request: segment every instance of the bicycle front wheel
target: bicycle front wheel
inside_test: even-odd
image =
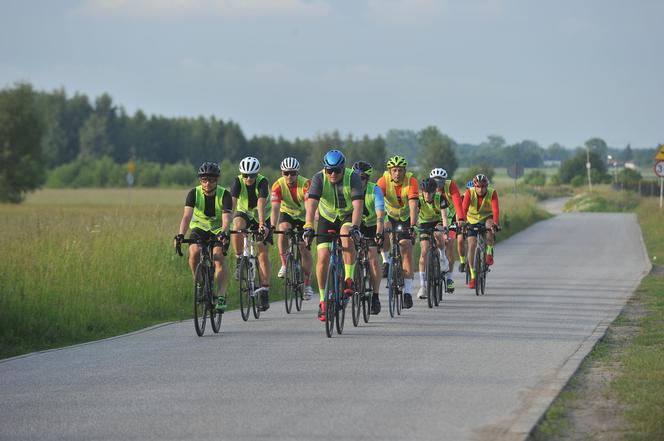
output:
[[[294,259],[293,270],[293,278],[295,285],[295,290],[294,294],[296,307],[297,311],[301,311],[303,300],[303,291],[304,287],[303,274],[301,263],[301,261],[299,258],[299,252],[298,254],[298,258]]]
[[[219,332],[222,319],[222,315],[221,312],[217,310],[214,301],[214,294],[213,294],[216,290],[214,279],[214,270],[211,268],[209,272],[210,291],[208,293],[209,303],[210,321],[212,329],[215,334]]]
[[[336,311],[335,305],[336,291],[337,287],[335,285],[335,275],[336,271],[332,263],[328,268],[328,270],[324,295],[325,303],[325,328],[327,337],[331,338],[333,334]]]
[[[388,273],[387,283],[388,291],[388,306],[390,317],[393,318],[396,310],[397,294],[397,287],[395,286],[394,267],[393,261],[391,261],[389,266]]]
[[[251,293],[251,289],[249,277],[249,263],[247,257],[242,257],[240,261],[239,278],[239,290],[240,310],[243,321],[247,321],[249,317],[249,313],[251,306],[251,301],[253,297]]]
[[[483,267],[484,252],[480,249],[479,244],[477,248],[476,247],[474,266],[476,279],[475,282],[475,290],[476,296],[479,296],[481,292],[481,282]]]
[[[362,264],[363,277],[364,281],[362,292],[362,309],[363,319],[365,323],[368,323],[370,319],[373,288],[373,280],[368,260],[365,259]]]
[[[286,267],[286,271],[284,283],[284,296],[285,306],[287,314],[290,314],[292,309],[293,300],[295,296],[295,287],[294,260],[292,254],[288,254],[287,258]]]
[[[196,267],[193,292],[193,306],[195,330],[198,336],[203,336],[205,329],[208,304],[206,293],[206,268],[200,263]]]
[[[343,287],[345,286],[344,279],[344,273],[343,269],[340,264],[338,267],[337,281],[338,279],[338,287],[336,296],[335,307],[335,316],[337,334],[342,334],[344,326],[345,320],[345,311],[348,300],[343,297]]]
[[[434,304],[434,299],[436,292],[434,260],[433,256],[430,250],[428,250],[426,258],[425,272],[425,276],[427,299],[427,303],[429,308],[433,308]]]
[[[362,306],[362,299],[363,295],[362,291],[364,286],[364,279],[362,263],[360,262],[356,262],[355,269],[353,277],[354,281],[354,287],[355,289],[352,295],[351,302],[351,306],[352,320],[353,326],[357,327],[359,324]]]

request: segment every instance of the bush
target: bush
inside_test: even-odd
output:
[[[138,161],[136,168],[136,185],[143,187],[155,187],[159,186],[162,168],[159,164],[150,162]]]
[[[160,184],[163,186],[185,186],[196,185],[197,175],[197,170],[192,164],[184,162],[180,162],[173,164],[168,164],[163,167],[160,177]]]
[[[533,170],[526,174],[524,178],[524,182],[529,185],[536,186],[544,186],[546,182],[546,177],[545,173],[539,170]]]
[[[469,168],[463,173],[454,178],[457,180],[459,186],[465,188],[467,182],[472,179],[478,174],[483,174],[487,176],[490,181],[494,178],[495,170],[493,166],[486,164],[482,164],[482,165]]]

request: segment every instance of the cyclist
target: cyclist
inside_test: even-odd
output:
[[[192,189],[186,197],[183,215],[178,232],[174,239],[174,245],[178,250],[188,229],[191,229],[190,239],[200,239],[215,238],[222,243],[214,245],[213,256],[215,267],[214,278],[218,287],[216,299],[216,309],[223,313],[226,308],[226,296],[229,282],[227,262],[223,254],[229,244],[229,226],[231,221],[232,205],[232,199],[229,191],[217,184],[220,173],[220,168],[215,162],[203,162],[198,170],[200,185]],[[193,243],[189,247],[189,255],[188,262],[193,276],[199,261],[199,244]]]
[[[418,216],[419,183],[412,173],[406,171],[407,161],[403,156],[392,156],[387,162],[387,171],[378,179],[377,184],[383,192],[388,219],[391,228],[401,227],[403,231],[399,236],[399,241],[403,259],[404,289],[403,307],[407,309],[412,307],[413,258],[412,252],[415,228]],[[384,263],[388,261],[389,237],[385,237],[382,254]]]
[[[306,245],[310,247],[314,234],[313,226],[316,209],[319,213],[319,218],[317,230],[317,258],[316,269],[320,298],[318,317],[320,321],[325,321],[325,311],[324,298],[326,274],[330,258],[330,243],[333,239],[325,234],[332,230],[342,234],[351,234],[356,240],[361,238],[360,227],[364,204],[364,193],[360,176],[349,168],[345,168],[345,157],[341,151],[334,149],[327,152],[322,160],[324,168],[313,176],[306,203],[306,217],[303,235]],[[345,281],[344,298],[352,295],[354,291],[353,281],[355,250],[351,245],[349,237],[342,237],[343,258],[345,273]]]
[[[381,307],[379,296],[379,291],[381,279],[381,274],[378,262],[378,248],[382,247],[384,226],[384,201],[383,194],[379,187],[374,183],[370,182],[371,175],[373,172],[373,167],[369,162],[363,161],[358,161],[353,166],[353,170],[360,175],[364,191],[364,205],[361,229],[362,236],[374,240],[369,246],[369,260],[374,290],[371,301],[371,314],[375,315],[379,314]]]
[[[447,208],[448,204],[444,197],[438,191],[438,185],[435,179],[431,178],[425,178],[420,181],[419,207],[418,226],[423,229],[435,228],[440,231],[434,233],[436,240],[441,259],[441,265],[444,265],[445,244],[449,233]],[[420,242],[421,250],[419,262],[420,278],[420,288],[418,294],[419,299],[427,299],[425,275],[425,268],[427,252],[429,252],[429,243],[425,238],[427,237],[420,236]]]
[[[273,244],[270,220],[270,206],[267,202],[269,194],[269,186],[268,179],[259,173],[260,163],[255,157],[245,157],[240,161],[239,168],[240,174],[233,182],[231,193],[235,209],[234,226],[236,230],[258,228],[261,239],[257,245],[257,252],[259,271],[259,278],[261,286],[257,291],[261,300],[259,308],[263,311],[269,309],[269,298],[270,266],[267,244]],[[236,255],[236,266],[235,279],[239,279],[239,269],[240,259],[244,251],[243,237],[238,234],[231,237]]]
[[[486,227],[487,246],[486,253],[486,264],[491,266],[494,262],[493,250],[494,240],[494,232],[500,229],[499,220],[499,203],[497,191],[493,188],[489,186],[489,179],[483,174],[478,174],[473,179],[473,187],[466,190],[463,202],[463,207],[469,226],[481,224]],[[476,281],[476,277],[475,270],[472,264],[474,260],[477,233],[469,230],[468,235],[468,240],[469,260],[467,265],[471,272],[471,276],[468,287],[474,290]]]
[[[450,240],[446,241],[445,246],[447,258],[449,262],[449,268],[447,274],[447,292],[453,293],[455,286],[452,274],[454,267],[454,259],[453,242],[456,237],[457,251],[460,257],[461,265],[465,263],[465,257],[463,253],[463,234],[457,234],[457,229],[462,228],[465,222],[464,220],[465,216],[462,205],[462,198],[457,185],[453,179],[449,179],[446,169],[440,168],[433,168],[430,173],[430,178],[434,178],[438,186],[438,191],[446,201],[448,206],[447,214],[448,218],[448,224],[450,228],[449,235]]]
[[[282,175],[272,186],[271,195],[272,208],[271,219],[277,220],[277,225],[281,231],[296,229],[302,230],[305,219],[305,200],[311,181],[299,175],[300,163],[295,157],[286,157],[280,164]],[[310,278],[312,262],[311,251],[300,243],[304,281],[303,300],[311,299],[313,291],[310,284]],[[278,278],[284,278],[286,271],[287,239],[286,235],[280,235],[277,240],[281,264],[278,274]]]

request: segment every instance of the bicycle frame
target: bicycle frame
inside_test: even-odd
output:
[[[400,316],[403,303],[403,296],[404,280],[402,262],[399,239],[399,233],[404,232],[400,225],[387,231],[390,235],[391,243],[390,252],[388,260],[388,276],[387,280],[388,296],[388,300],[390,316],[394,318],[394,311]]]
[[[234,230],[229,233],[234,234],[243,234],[243,252],[240,264],[241,268],[248,265],[247,278],[247,287],[248,294],[247,301],[247,305],[243,305],[243,293],[242,286],[240,286],[240,311],[244,321],[248,321],[248,309],[250,304],[255,319],[260,318],[260,312],[259,305],[261,299],[257,298],[256,278],[258,267],[257,257],[255,253],[255,249],[256,239],[258,235],[258,230],[251,230],[244,229],[240,230]],[[242,273],[239,278],[242,279]]]

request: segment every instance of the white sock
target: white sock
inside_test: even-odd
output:
[[[381,251],[381,254],[383,262],[384,263],[388,262],[389,257],[389,253],[386,251]]]
[[[425,284],[425,273],[423,272],[419,272],[419,277],[420,283],[423,287]]]
[[[411,293],[413,279],[405,279],[404,288],[404,293],[409,294]]]

